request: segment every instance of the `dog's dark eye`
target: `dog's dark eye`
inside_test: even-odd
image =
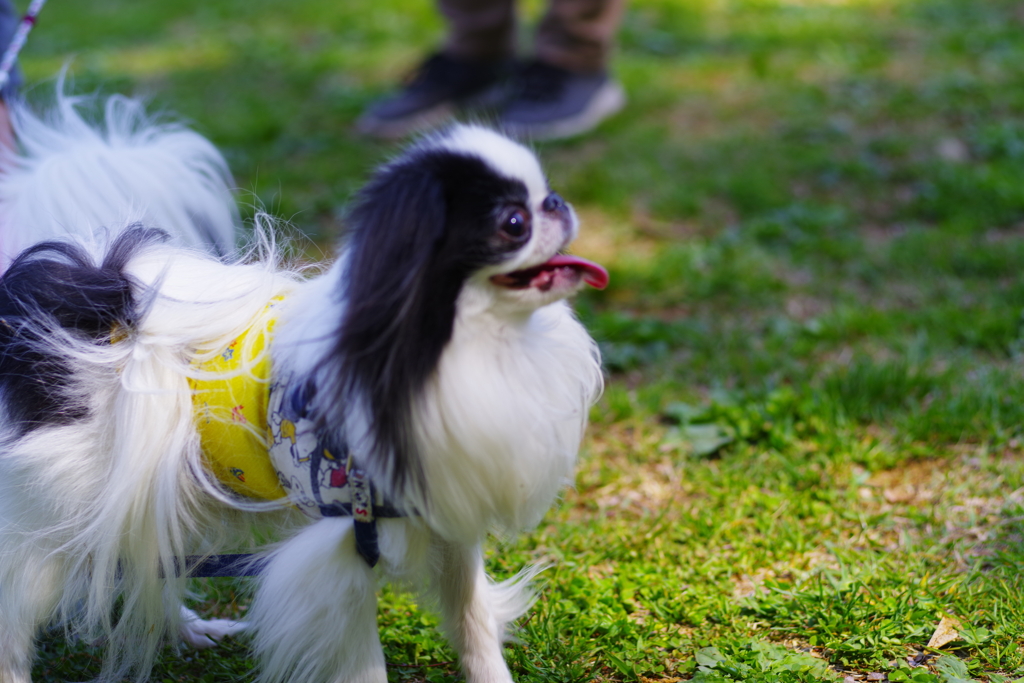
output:
[[[522,242],[529,238],[530,234],[530,224],[529,215],[524,211],[520,209],[515,209],[506,214],[501,224],[500,231],[505,238],[517,243]]]

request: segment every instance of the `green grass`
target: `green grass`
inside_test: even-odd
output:
[[[536,607],[523,619],[506,655],[518,681],[818,681],[885,673],[890,681],[998,683],[1024,676],[1024,279],[1024,8],[1016,0],[632,0],[625,18],[615,68],[630,94],[630,107],[589,137],[539,146],[555,188],[575,204],[585,223],[577,250],[608,265],[613,285],[576,302],[581,316],[601,344],[609,379],[580,462],[576,485],[536,532],[489,548],[489,569],[504,578],[529,561],[551,561]],[[324,245],[337,233],[350,195],[395,148],[357,136],[353,120],[443,35],[443,26],[427,0],[193,0],[176,3],[50,0],[23,61],[31,83],[49,79],[71,55],[76,89],[139,92],[191,121],[226,152],[248,204],[266,206]],[[383,591],[380,621],[392,681],[450,681],[458,669],[431,616],[401,594]],[[226,682],[251,679],[245,640],[208,652],[165,653],[153,680]],[[96,673],[99,651],[47,635],[34,675],[41,681],[83,680]],[[224,580],[197,585],[201,610],[244,611],[244,586]],[[959,619],[961,638],[933,651],[927,641],[945,614]],[[527,3],[531,19],[543,3]]]

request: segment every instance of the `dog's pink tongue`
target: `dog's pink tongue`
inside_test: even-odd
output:
[[[569,267],[581,272],[583,281],[587,284],[600,290],[606,288],[609,282],[609,275],[606,269],[595,263],[579,257],[565,254],[557,254],[543,265],[553,268]]]

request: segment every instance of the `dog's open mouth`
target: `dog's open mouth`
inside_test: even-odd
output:
[[[598,289],[604,289],[609,281],[608,272],[600,265],[579,257],[563,254],[558,254],[542,264],[526,269],[492,276],[491,280],[494,284],[512,289],[536,288],[541,291],[548,291],[557,285],[574,286],[581,281]]]

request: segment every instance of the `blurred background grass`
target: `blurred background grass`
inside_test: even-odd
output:
[[[507,654],[519,681],[784,681],[862,679],[872,672],[912,681],[1001,680],[1022,668],[1022,450],[1024,317],[1024,3],[1015,0],[631,0],[614,69],[630,93],[628,109],[588,137],[538,146],[554,187],[575,205],[584,222],[577,251],[610,267],[612,287],[580,297],[576,308],[602,346],[609,378],[583,457],[576,487],[536,534],[492,548],[490,569],[504,577],[529,560],[555,559],[540,601]],[[187,0],[176,2],[50,0],[23,56],[32,99],[46,100],[52,76],[70,59],[75,91],[133,92],[190,121],[226,153],[246,205],[267,207],[329,251],[353,192],[396,147],[361,138],[352,130],[354,118],[440,40],[444,29],[429,0]],[[449,680],[456,669],[430,618],[404,596],[385,592],[381,620],[393,680]],[[243,642],[211,653],[165,656],[155,680],[234,681],[249,675]],[[95,650],[48,640],[36,674],[43,680],[79,680],[92,670]],[[940,660],[924,644],[944,613],[959,616],[963,632]],[[243,610],[240,583],[198,584],[206,611],[222,600]],[[526,2],[527,27],[543,7]]]

